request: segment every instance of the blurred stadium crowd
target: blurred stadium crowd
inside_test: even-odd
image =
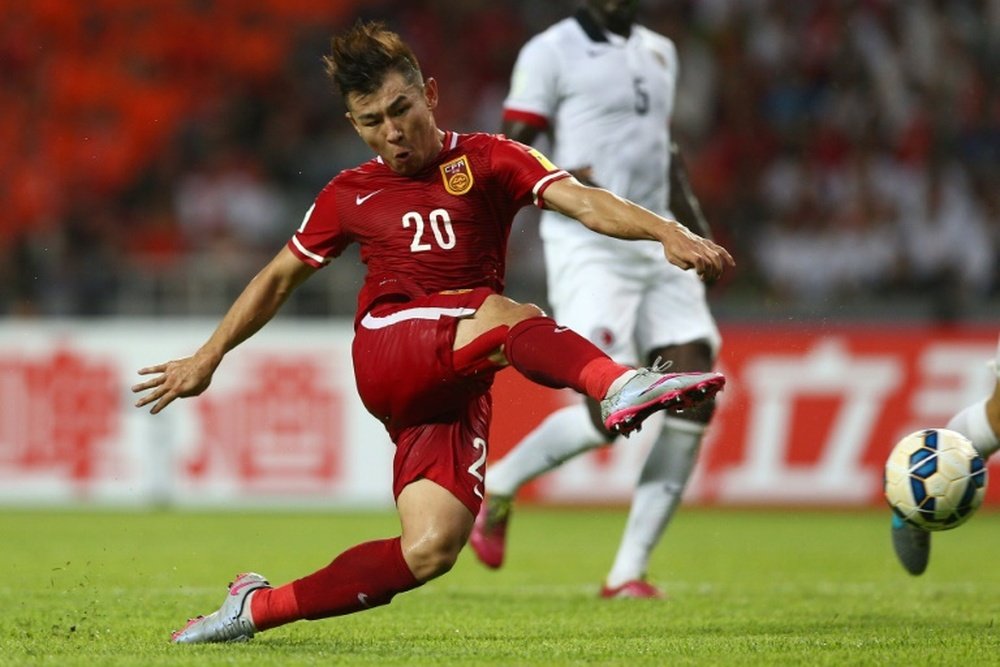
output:
[[[0,5],[0,313],[10,316],[219,315],[254,271],[288,238],[317,192],[337,171],[368,159],[369,153],[342,116],[343,106],[325,79],[320,61],[332,33],[360,18],[384,20],[413,44],[426,75],[438,77],[444,101],[437,117],[443,128],[497,131],[511,66],[524,40],[575,9],[572,0],[86,0],[15,0]],[[977,318],[1000,300],[1000,0],[646,0],[642,21],[676,40],[682,67],[675,131],[706,214],[741,266],[713,289],[721,314],[801,308],[817,315],[845,312],[864,302],[885,315],[896,312],[885,304],[916,303],[921,314],[941,318]],[[362,269],[350,259],[336,262],[302,288],[288,308],[295,314],[351,314]],[[511,243],[511,292],[544,303],[540,250],[527,212]]]

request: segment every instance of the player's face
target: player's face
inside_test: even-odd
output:
[[[437,105],[437,87],[434,79],[428,78],[422,86],[407,81],[403,75],[396,72],[389,72],[379,89],[369,95],[349,94],[347,100],[348,111],[347,116],[361,137],[383,160],[393,171],[405,175],[411,175],[418,172],[440,152],[442,144],[441,134],[436,125],[432,111]]]

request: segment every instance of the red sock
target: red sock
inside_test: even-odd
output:
[[[534,317],[520,322],[509,330],[505,346],[505,354],[511,365],[527,378],[541,385],[557,388],[569,387],[597,400],[603,399],[614,380],[630,369],[613,361],[597,347],[571,330],[559,326],[549,317]]]
[[[250,600],[252,619],[257,630],[262,631],[288,623],[302,618],[292,585],[288,584],[280,587],[259,589],[252,594]]]
[[[465,346],[454,351],[453,356],[453,365],[457,374],[470,376],[482,373],[486,371],[498,371],[500,367],[489,360],[488,355],[499,348],[505,343],[509,330],[506,325],[501,325],[486,332]]]
[[[263,630],[301,619],[313,620],[355,612],[389,603],[396,594],[420,586],[403,558],[399,538],[362,543],[338,555],[330,564],[314,573],[280,587],[256,591],[251,598],[251,614],[257,630]]]

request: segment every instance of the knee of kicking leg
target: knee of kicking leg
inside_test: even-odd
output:
[[[460,536],[439,532],[429,532],[407,545],[405,536],[403,548],[404,557],[412,572],[419,581],[424,582],[442,575],[450,571],[456,562],[464,542]]]
[[[481,306],[476,315],[477,319],[483,319],[488,321],[493,325],[501,325],[512,326],[518,322],[536,317],[546,317],[545,312],[537,305],[530,303],[522,303],[501,295],[491,295]]]
[[[548,316],[542,308],[532,303],[521,303],[518,309],[518,313],[522,320],[536,317],[546,317]]]
[[[511,327],[526,320],[542,317],[547,317],[546,313],[537,305],[530,303],[511,303],[508,307],[504,314],[505,324]]]

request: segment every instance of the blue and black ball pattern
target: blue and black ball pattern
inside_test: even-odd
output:
[[[976,492],[985,485],[986,475],[983,460],[979,457],[971,459],[969,481],[963,493],[961,500],[952,512],[943,517],[936,517],[936,499],[928,493],[925,485],[927,480],[938,471],[938,431],[928,429],[924,434],[923,447],[912,453],[909,460],[910,468],[910,482],[911,490],[917,509],[923,521],[944,527],[960,522],[975,509],[973,502]]]

